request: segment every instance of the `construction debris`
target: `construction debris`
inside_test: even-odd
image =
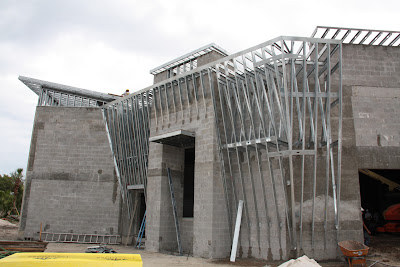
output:
[[[292,259],[278,266],[279,267],[305,267],[316,266],[320,266],[314,259],[310,259],[305,255],[303,256],[296,259],[297,260]]]
[[[108,247],[105,245],[98,245],[100,246],[96,246],[88,247],[85,253],[117,253],[112,248]]]

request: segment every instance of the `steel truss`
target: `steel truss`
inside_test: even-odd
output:
[[[331,27],[321,26],[317,26],[311,36],[313,38],[320,38],[340,40],[345,44],[358,44],[363,45],[386,46],[400,46],[400,31],[374,30],[367,29],[345,28]]]
[[[287,236],[293,250],[303,247],[303,205],[305,198],[312,199],[311,247],[314,247],[315,231],[315,202],[319,180],[325,179],[325,191],[318,193],[325,196],[324,233],[324,243],[326,248],[328,225],[328,203],[329,195],[333,196],[335,215],[335,226],[338,234],[339,224],[340,178],[342,101],[341,100],[341,43],[337,41],[287,37],[281,37],[228,58],[215,65],[218,92],[215,96],[216,110],[221,110],[222,123],[218,123],[219,127],[220,144],[232,183],[231,187],[236,194],[233,203],[236,207],[238,198],[244,199],[248,241],[251,247],[251,236],[257,236],[258,247],[264,237],[271,249],[271,231],[278,232],[280,249],[283,224],[280,218],[284,217],[287,225]],[[312,196],[305,195],[305,179],[312,180]],[[324,176],[321,171],[321,153],[325,153]],[[272,187],[271,195],[267,195],[267,187]],[[296,206],[300,206],[298,219],[296,215]],[[252,226],[256,231],[256,235],[250,233]],[[266,225],[266,236],[261,225]],[[306,165],[306,161],[312,160],[312,165]],[[283,210],[279,202],[283,199]]]
[[[38,101],[37,106],[58,106],[81,107],[98,107],[115,100],[120,97],[116,96],[107,94],[84,89],[69,86],[50,82],[32,78],[21,76],[19,76],[19,80],[22,82],[38,95]]]
[[[183,73],[103,106],[103,112],[122,192],[131,210],[132,205],[126,185],[143,184],[146,191],[150,122],[155,124],[155,129],[174,123],[185,123],[185,116],[199,118],[206,115],[208,101],[212,101],[213,105],[226,209],[231,232],[235,209],[240,200],[244,200],[244,222],[241,241],[248,243],[249,247],[266,241],[270,249],[272,236],[277,232],[280,249],[284,247],[282,240],[287,237],[293,250],[314,246],[316,231],[316,198],[321,195],[325,197],[324,232],[324,243],[326,247],[328,231],[335,230],[338,238],[339,231],[341,166],[342,108],[342,41],[299,37],[279,37],[243,51]],[[311,232],[304,233],[303,205],[305,201],[312,201]],[[330,223],[328,213],[329,198],[333,198],[334,208],[334,229],[329,229]],[[310,235],[311,244],[303,244],[305,234]],[[199,109],[203,102],[204,110]]]
[[[193,51],[187,54],[181,56],[173,60],[151,70],[150,69],[150,74],[157,75],[155,74],[161,73],[165,71],[167,72],[167,78],[178,75],[182,73],[192,69],[197,68],[197,58],[213,51],[223,56],[227,56],[229,54],[225,50],[213,43],[207,45]]]
[[[149,136],[151,107],[153,100],[153,89],[139,94],[132,95],[117,103],[111,103],[105,106],[102,110],[103,118],[105,123],[111,149],[122,196],[128,207],[128,215],[130,218],[134,205],[131,190],[128,190],[128,186],[142,186],[145,190],[147,182],[149,140]]]

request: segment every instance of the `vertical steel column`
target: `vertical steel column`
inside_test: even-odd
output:
[[[341,164],[342,142],[342,115],[343,117],[342,108],[342,54],[342,44],[338,44],[339,46],[339,63],[338,61],[339,67],[339,86],[338,91],[339,111],[338,142],[338,163],[337,186],[337,199],[338,203],[337,210],[337,240],[340,240],[340,215],[341,183]]]
[[[302,45],[303,47],[302,52],[303,50],[302,72],[303,70],[303,85],[302,108],[302,118],[303,118],[302,122],[303,134],[301,137],[301,146],[303,151],[305,151],[306,133],[306,97],[307,75],[306,77],[307,71],[306,46],[306,42],[303,41]],[[303,242],[303,210],[304,194],[305,164],[305,156],[304,153],[301,157],[301,188],[300,211],[300,224],[299,229],[300,227],[299,240],[299,250],[303,249],[302,248]]]
[[[213,90],[213,88],[210,82],[210,89],[214,108],[215,112],[215,118],[214,118],[217,136],[218,153],[220,158],[221,169],[224,192],[225,200],[226,204],[228,221],[229,227],[229,231],[232,239],[233,228],[232,221],[232,210],[229,199],[229,192],[227,186],[224,159],[221,141],[221,134],[219,128],[219,122],[217,114],[216,101],[215,96]],[[233,180],[229,155],[229,150],[228,152],[230,176],[232,180]],[[236,192],[234,192],[234,200],[236,206]],[[224,128],[225,130],[225,126],[224,117],[222,117]],[[209,71],[209,75],[211,75],[211,71]],[[232,189],[236,190],[234,187]],[[202,73],[199,74],[202,75]]]
[[[316,42],[314,51],[315,55],[314,74],[315,83],[314,96],[314,113],[315,117],[314,132],[314,149],[315,153],[314,157],[314,161],[313,184],[313,191],[312,214],[312,222],[311,245],[312,249],[314,249],[315,227],[315,208],[316,188],[317,164],[317,160],[318,140],[318,136],[317,132],[318,128],[318,94],[319,88],[318,90],[319,85],[318,64],[318,42],[317,44]]]
[[[108,122],[107,117],[105,114],[105,110],[103,109],[102,108],[102,113],[104,124],[105,122],[105,127],[108,139],[111,149],[113,160],[114,165],[118,181],[121,190],[123,190],[121,178],[119,171],[119,170],[115,155],[115,148],[112,143],[110,134],[108,126]],[[122,197],[123,201],[125,200],[125,196],[123,192]]]
[[[249,247],[251,243],[250,238],[251,238],[250,233],[250,224],[249,220],[250,220],[247,207],[247,202],[246,193],[244,187],[244,182],[242,174],[241,165],[240,167],[239,152],[237,146],[236,149],[236,156],[237,158],[241,185],[245,208],[247,226],[248,234],[248,241]],[[217,85],[219,94],[220,104],[222,116],[224,119],[225,115],[224,114],[222,92],[220,85],[220,83],[218,80],[218,75],[219,73],[216,69],[217,77]],[[212,95],[213,98],[215,98],[213,81],[212,76],[212,74],[210,70],[208,70],[209,79],[210,87],[210,91]],[[231,124],[231,128],[235,130],[232,114],[230,114]],[[233,130],[232,133],[235,137],[234,136],[236,142],[237,141],[235,131]],[[217,110],[214,110],[214,111],[215,116],[219,115],[218,114]],[[227,136],[227,132],[225,130],[225,136]],[[227,102],[227,106],[229,106],[229,102]],[[231,112],[231,108],[227,109]]]
[[[285,41],[281,40],[282,65],[283,79],[283,85],[285,104],[286,117],[285,119],[286,125],[286,129],[288,145],[288,149],[290,152],[293,150],[292,137],[293,139],[292,132],[292,121],[289,109],[289,92],[287,86],[286,66],[285,61],[284,42]],[[296,232],[295,204],[294,188],[293,167],[293,157],[291,152],[288,157],[289,161],[289,173],[290,179],[291,201],[291,212],[292,234],[292,249],[297,249]]]

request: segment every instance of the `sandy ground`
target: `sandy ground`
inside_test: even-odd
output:
[[[228,259],[216,260],[212,260],[200,258],[195,258],[187,255],[181,256],[170,255],[161,253],[150,252],[136,249],[131,246],[115,245],[110,245],[117,253],[140,254],[143,261],[143,266],[213,266],[217,267],[232,266],[269,266],[274,267],[278,266],[281,262],[271,262],[248,259],[237,259],[236,263],[231,263]],[[380,261],[372,266],[376,267],[387,266],[400,266],[400,235],[383,234],[371,237],[370,249],[368,259],[368,266],[378,261]],[[83,253],[90,244],[49,243],[45,252],[56,252]],[[0,219],[0,240],[17,240],[18,226],[4,221]],[[319,262],[320,265],[325,267],[344,267],[349,265],[344,262]]]
[[[18,225],[16,224],[11,223],[5,220],[0,219],[0,240],[16,240],[18,235]]]

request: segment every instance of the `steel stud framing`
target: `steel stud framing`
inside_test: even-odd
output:
[[[254,241],[259,247],[264,239],[271,248],[271,232],[277,233],[280,249],[284,248],[281,238],[288,237],[292,251],[304,247],[304,201],[311,201],[312,205],[310,247],[315,245],[316,200],[318,196],[324,196],[327,211],[331,195],[334,203],[335,229],[339,233],[341,163],[342,79],[341,58],[342,46],[339,40],[292,37],[280,37],[197,68],[191,67],[184,72],[133,94],[107,104],[103,107],[104,115],[117,168],[120,174],[123,195],[129,196],[126,185],[143,184],[146,190],[149,137],[150,122],[155,123],[155,129],[165,129],[172,123],[188,123],[203,116],[199,112],[199,102],[210,100],[213,104],[222,180],[229,226],[232,233],[235,209],[240,199],[244,200],[244,225],[246,229],[241,235],[250,247]],[[323,220],[325,246],[328,239],[328,215],[326,210]],[[317,184],[324,184],[322,191],[317,189]],[[306,191],[305,180],[312,186]],[[184,114],[188,115],[188,122]]]

